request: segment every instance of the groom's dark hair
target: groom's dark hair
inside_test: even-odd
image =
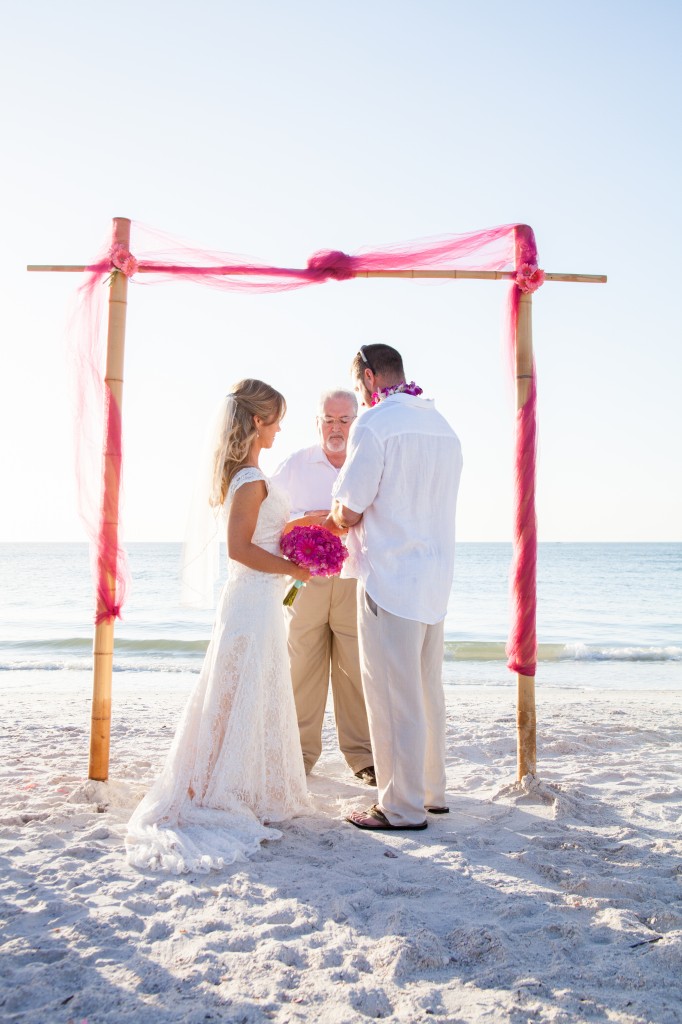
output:
[[[362,346],[352,362],[351,372],[353,379],[362,379],[364,369],[369,368],[373,373],[392,378],[400,378],[401,381],[405,379],[405,374],[401,355],[397,350],[386,344],[379,343]]]

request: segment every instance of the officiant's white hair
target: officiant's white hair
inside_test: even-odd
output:
[[[323,414],[325,404],[328,400],[341,399],[349,401],[353,407],[356,414],[358,407],[357,398],[354,392],[347,389],[330,389],[322,392],[319,397],[318,402],[318,414]]]

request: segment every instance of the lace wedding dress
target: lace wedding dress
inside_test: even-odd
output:
[[[135,866],[172,872],[207,871],[253,856],[262,841],[281,838],[282,832],[266,826],[309,810],[306,783],[289,668],[282,603],[285,587],[284,576],[258,572],[230,559],[228,578],[219,600],[212,635],[200,675],[188,701],[161,774],[130,819],[126,838],[127,860]],[[280,489],[268,486],[268,495],[261,505],[253,541],[270,552],[279,553],[279,538],[288,517],[288,500]],[[226,500],[226,507],[241,484],[266,478],[258,469],[247,467],[233,477]]]

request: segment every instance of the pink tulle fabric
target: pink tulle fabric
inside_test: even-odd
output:
[[[338,250],[321,250],[308,258],[303,268],[277,267],[232,254],[195,248],[140,224],[132,223],[130,251],[110,242],[86,269],[87,277],[80,289],[77,354],[79,389],[77,456],[81,514],[96,551],[96,583],[102,619],[120,615],[129,576],[125,554],[112,527],[112,493],[118,498],[119,480],[102,482],[101,440],[103,433],[110,452],[121,451],[121,413],[104,383],[101,320],[105,281],[114,273],[123,273],[135,283],[149,284],[181,279],[229,291],[278,292],[333,281],[346,281],[370,270],[478,270],[510,272],[509,346],[514,351],[520,293],[533,291],[542,284],[545,275],[538,268],[534,234],[527,225],[508,224],[474,232],[359,250],[350,256]],[[535,455],[535,381],[528,402],[517,419],[517,450],[515,555],[512,570],[514,615],[508,647],[509,666],[527,676],[535,673],[535,564],[536,540],[534,503]],[[116,593],[111,595],[107,579],[116,578]],[[99,458],[99,469],[92,464],[95,452]]]
[[[101,324],[107,292],[101,273],[90,273],[77,292],[75,307],[72,313],[69,334],[75,381],[75,455],[78,508],[90,542],[91,564],[96,594],[96,624],[120,616],[130,581],[127,556],[119,540],[119,510],[122,479],[122,428],[121,411],[115,397],[105,382],[106,348]],[[114,269],[108,247],[101,259],[108,261],[108,275]]]
[[[508,667],[522,675],[535,676],[537,660],[536,615],[537,522],[535,508],[535,492],[537,431],[535,366],[528,399],[517,412],[515,454],[514,550],[510,575],[511,617],[510,633],[507,645]]]

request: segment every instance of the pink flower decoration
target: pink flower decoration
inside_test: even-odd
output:
[[[523,293],[531,293],[537,290],[545,281],[545,272],[538,268],[537,264],[531,263],[524,263],[517,269],[515,280],[516,284]]]
[[[110,258],[113,266],[129,278],[135,274],[138,268],[138,261],[123,245],[115,244],[110,251]]]

